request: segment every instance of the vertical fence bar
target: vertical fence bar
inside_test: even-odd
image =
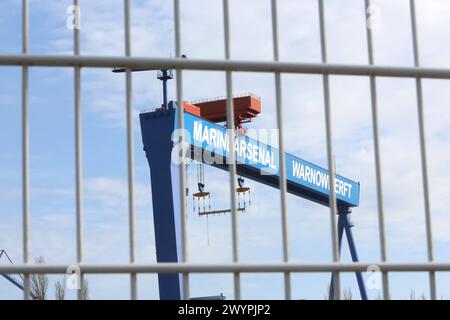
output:
[[[83,218],[84,214],[83,209],[83,161],[82,118],[81,95],[81,67],[77,66],[74,69],[74,102],[75,124],[75,157],[76,191],[76,210],[77,258],[77,263],[82,263],[84,259],[83,240]],[[79,14],[79,0],[73,0],[74,9],[73,11],[74,17],[73,32],[74,48],[74,55],[80,55],[80,33],[77,14]],[[77,297],[80,301],[83,298],[84,275],[80,274],[80,289],[77,293]]]
[[[188,239],[186,215],[186,200],[185,196],[186,182],[185,154],[184,152],[188,150],[183,150],[183,160],[179,166],[179,187],[181,223],[182,258],[183,263],[187,263],[189,259]],[[179,144],[185,146],[184,121],[183,92],[182,91],[182,70],[177,68],[176,73],[177,104],[178,111],[177,116],[179,136]],[[181,57],[181,42],[180,19],[180,7],[179,0],[174,0],[175,42],[176,59]],[[189,273],[187,272],[183,274],[183,291],[182,296],[184,300],[190,300],[190,288]]]
[[[289,261],[289,246],[288,229],[287,206],[286,196],[287,192],[286,171],[285,155],[284,150],[283,108],[282,103],[281,80],[281,75],[278,71],[275,75],[275,82],[276,100],[277,126],[279,130],[278,135],[279,152],[280,174],[279,178],[280,190],[281,213],[282,227],[283,262],[288,263]],[[279,48],[278,25],[277,0],[271,0],[272,27],[274,58],[275,61],[279,61]],[[291,273],[284,273],[285,295],[285,300],[291,300]]]
[[[231,212],[232,241],[233,263],[239,263],[239,248],[238,225],[238,220],[236,202],[236,168],[234,143],[235,131],[233,98],[232,75],[230,71],[226,71],[226,85],[227,107],[227,121],[229,148],[229,174],[230,190]],[[230,27],[229,4],[229,0],[223,0],[224,31],[225,60],[229,60],[231,55],[230,40]],[[240,274],[235,272],[234,277],[234,293],[236,301],[241,299],[241,289]]]
[[[434,262],[434,254],[432,230],[432,221],[430,205],[429,184],[427,160],[426,138],[425,133],[423,102],[423,95],[422,82],[421,78],[417,77],[416,82],[417,105],[418,111],[419,130],[420,140],[421,162],[423,190],[424,196],[424,202],[426,226],[427,250],[429,262]],[[419,67],[420,63],[419,49],[416,16],[415,0],[410,0],[410,9],[412,33],[414,56],[414,61],[415,67]],[[436,300],[437,296],[436,287],[436,281],[435,272],[429,271],[430,294],[431,300]]]
[[[128,202],[129,224],[129,239],[130,261],[131,265],[136,262],[135,251],[135,207],[134,202],[135,198],[134,189],[134,140],[133,117],[132,90],[132,71],[129,69],[126,70],[126,111],[127,133],[127,151],[128,173]],[[124,13],[125,35],[125,54],[127,57],[131,56],[131,41],[130,0],[124,0]],[[130,295],[132,300],[137,300],[137,275],[132,273],[130,276]]]
[[[381,257],[382,263],[387,261],[386,241],[384,215],[384,207],[382,183],[382,179],[381,162],[379,137],[380,137],[379,131],[378,110],[376,79],[375,76],[370,76],[371,109],[372,113],[372,124],[374,144],[375,167],[377,195],[378,219]],[[372,27],[370,24],[370,8],[371,4],[370,0],[365,0],[366,28],[366,32],[368,51],[368,59],[370,65],[374,65],[374,55],[373,40]],[[387,272],[383,271],[382,273],[383,291],[383,297],[385,300],[389,299],[389,280]]]
[[[22,229],[23,237],[23,260],[24,264],[29,263],[29,67],[25,65],[22,68],[22,199],[23,221]],[[22,0],[22,52],[24,55],[28,54],[29,48],[29,5],[28,0]],[[30,298],[30,274],[24,274],[24,299],[27,300]]]
[[[329,202],[331,223],[332,239],[332,245],[333,261],[337,263],[340,259],[340,256],[338,248],[338,240],[336,219],[337,211],[335,187],[335,171],[333,157],[332,123],[332,118],[330,104],[329,75],[324,73],[323,78],[324,101],[325,111],[326,134],[327,146],[327,157],[330,180],[330,193]],[[319,10],[320,30],[321,52],[322,63],[327,63],[326,33],[323,0],[319,0]],[[340,276],[339,272],[335,272],[332,277],[334,284],[334,299],[340,300]]]

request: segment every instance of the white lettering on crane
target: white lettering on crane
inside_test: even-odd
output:
[[[292,162],[292,170],[294,177],[308,183],[323,189],[329,190],[329,175],[325,173],[320,170],[294,160]],[[337,195],[340,195],[346,198],[351,198],[352,185],[349,183],[337,177],[335,179],[335,191]]]
[[[272,150],[250,140],[245,137],[236,137],[234,142],[236,155],[252,163],[260,164],[266,167],[270,167],[271,169],[276,170],[275,161],[275,156]],[[228,132],[206,126],[200,121],[194,121],[194,132],[193,136],[195,140],[203,144],[206,143],[207,145],[205,148],[213,146],[217,149],[224,151],[229,151],[228,136]]]

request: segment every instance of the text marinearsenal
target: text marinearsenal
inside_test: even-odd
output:
[[[277,169],[275,162],[275,155],[271,148],[261,143],[254,142],[246,137],[237,135],[234,140],[234,147],[236,155],[244,160],[246,160],[251,163],[256,163],[273,170]],[[214,128],[208,126],[199,121],[194,121],[194,130],[193,139],[199,142],[208,144],[205,149],[210,150],[212,146],[215,149],[211,149],[223,155],[225,152],[229,152],[230,149],[228,141],[228,135],[226,131],[221,130]]]

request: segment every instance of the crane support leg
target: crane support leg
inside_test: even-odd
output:
[[[171,109],[145,115],[140,117],[144,148],[150,168],[155,239],[157,262],[172,262],[174,263],[182,261],[181,252],[180,221],[178,177],[178,166],[172,163],[171,158],[173,143],[171,139],[175,121],[175,110]],[[181,300],[182,282],[179,274],[158,274],[159,290],[160,300]]]
[[[344,208],[339,210],[338,215],[338,226],[339,248],[339,252],[341,251],[343,234],[345,230],[347,238],[348,243],[351,256],[353,262],[358,262],[359,260],[353,235],[351,230],[352,226],[349,220],[349,208]],[[355,272],[360,294],[362,300],[368,300],[367,293],[365,286],[363,277],[361,272]],[[332,275],[331,279],[329,296],[330,300],[334,300],[334,278]]]

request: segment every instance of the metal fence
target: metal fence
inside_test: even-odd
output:
[[[241,298],[241,273],[284,273],[285,299],[291,299],[291,273],[332,272],[335,277],[335,298],[340,299],[339,272],[365,271],[372,265],[377,265],[383,276],[383,299],[389,299],[388,272],[420,271],[429,273],[430,298],[436,299],[436,285],[435,272],[440,271],[450,271],[450,263],[438,263],[434,261],[429,192],[423,105],[422,78],[450,79],[450,69],[428,68],[420,67],[416,19],[415,0],[410,0],[410,11],[414,56],[414,67],[374,66],[374,53],[371,28],[367,28],[368,65],[353,65],[331,64],[327,63],[327,45],[325,28],[324,1],[318,0],[319,18],[320,23],[321,63],[301,63],[279,62],[277,0],[271,0],[273,55],[273,61],[258,62],[232,60],[230,46],[230,20],[228,0],[223,0],[223,14],[225,58],[221,60],[182,59],[180,52],[180,0],[174,0],[175,58],[132,58],[130,32],[130,0],[124,0],[125,53],[123,57],[80,56],[80,34],[78,28],[73,29],[74,54],[62,56],[42,55],[28,55],[28,43],[29,17],[28,0],[22,0],[22,55],[0,55],[0,66],[22,66],[22,162],[23,240],[23,265],[0,266],[0,273],[24,273],[24,300],[30,297],[30,273],[65,274],[67,265],[33,265],[29,263],[29,105],[29,67],[74,67],[74,91],[76,175],[76,208],[77,260],[82,274],[129,274],[131,298],[137,299],[137,274],[148,273],[183,273],[183,299],[189,299],[189,274],[194,273],[232,273],[234,277],[234,292],[236,300]],[[280,192],[282,227],[283,261],[279,263],[261,264],[240,263],[238,231],[239,221],[237,213],[235,192],[236,164],[232,160],[229,172],[229,181],[232,209],[231,217],[233,262],[228,264],[194,264],[189,262],[188,241],[184,194],[185,184],[185,166],[180,166],[180,197],[183,261],[179,263],[135,264],[134,157],[133,148],[132,93],[132,68],[175,69],[178,106],[182,105],[183,98],[182,81],[183,70],[213,70],[226,72],[227,114],[230,136],[234,128],[232,101],[233,72],[260,72],[273,73],[275,84],[277,123],[279,130]],[[286,187],[286,171],[284,158],[282,85],[281,78],[282,73],[318,74],[323,76],[323,88],[325,115],[328,167],[331,182],[334,186],[333,135],[331,124],[331,109],[329,75],[355,75],[370,77],[371,104],[377,192],[379,234],[381,260],[368,263],[341,263],[339,256],[336,222],[336,191],[331,187],[330,213],[332,252],[332,263],[290,263],[287,221]],[[80,90],[81,68],[126,68],[126,89],[129,216],[129,263],[117,265],[83,264],[83,167],[82,158],[83,146]],[[376,81],[378,76],[411,78],[416,80],[416,88],[425,212],[428,262],[412,263],[388,263],[384,221],[382,175],[380,155],[378,114]],[[182,129],[184,119],[179,111],[178,124]],[[365,0],[365,9],[371,6],[370,0]],[[370,16],[367,10],[363,13],[368,20]],[[229,154],[234,157],[233,143]],[[74,5],[78,6],[80,1],[74,0]]]

